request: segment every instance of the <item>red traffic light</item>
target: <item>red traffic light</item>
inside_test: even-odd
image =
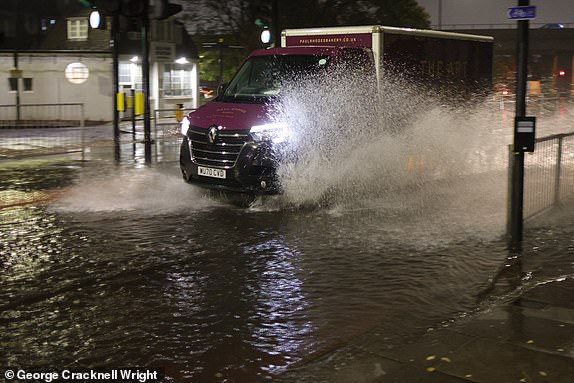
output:
[[[565,70],[559,70],[559,73],[558,73],[560,77],[564,77],[566,74]]]

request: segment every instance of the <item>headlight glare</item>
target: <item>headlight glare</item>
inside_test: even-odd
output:
[[[250,133],[254,141],[258,142],[269,141],[276,143],[280,143],[286,141],[289,136],[289,132],[288,125],[282,122],[276,122],[267,124],[252,126],[250,130]]]

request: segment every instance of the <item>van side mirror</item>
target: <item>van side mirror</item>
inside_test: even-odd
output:
[[[217,91],[217,96],[222,96],[225,91],[228,85],[228,83],[222,83],[218,86]]]

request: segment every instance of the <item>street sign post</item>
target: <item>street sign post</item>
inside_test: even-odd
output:
[[[536,6],[520,6],[518,7],[508,8],[507,15],[507,19],[518,20],[527,20],[536,18]]]
[[[517,19],[517,72],[515,122],[514,152],[510,159],[511,164],[510,189],[509,230],[511,245],[514,249],[519,249],[521,245],[523,232],[524,173],[524,152],[534,152],[535,119],[526,117],[526,100],[529,42],[529,19],[535,18],[535,7],[530,6],[529,0],[518,0],[518,7],[509,9],[508,14],[509,18]]]

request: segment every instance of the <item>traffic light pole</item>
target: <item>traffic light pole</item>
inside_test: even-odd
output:
[[[519,248],[522,241],[523,233],[523,212],[524,190],[524,151],[517,148],[513,148],[514,153],[511,157],[512,161],[511,168],[512,170],[511,181],[510,236],[511,246]],[[517,73],[516,96],[516,105],[515,114],[517,118],[522,118],[526,116],[526,101],[527,79],[528,65],[529,33],[529,20],[518,20],[517,53]],[[529,6],[529,0],[518,0],[518,6]]]
[[[144,134],[145,156],[145,162],[149,164],[152,158],[151,153],[151,143],[150,102],[150,85],[149,80],[150,74],[149,51],[149,24],[150,26],[149,17],[149,5],[148,1],[144,1],[145,6],[142,17],[141,37],[143,62],[142,63],[142,82],[144,97]]]
[[[272,27],[274,45],[276,47],[280,47],[281,45],[281,32],[279,20],[279,0],[273,0],[272,7]]]
[[[115,14],[113,17],[111,35],[112,33],[112,50],[113,72],[113,125],[114,147],[114,157],[116,161],[120,161],[120,145],[119,138],[120,134],[119,127],[119,118],[118,101],[117,96],[119,92],[119,19],[119,15]]]

